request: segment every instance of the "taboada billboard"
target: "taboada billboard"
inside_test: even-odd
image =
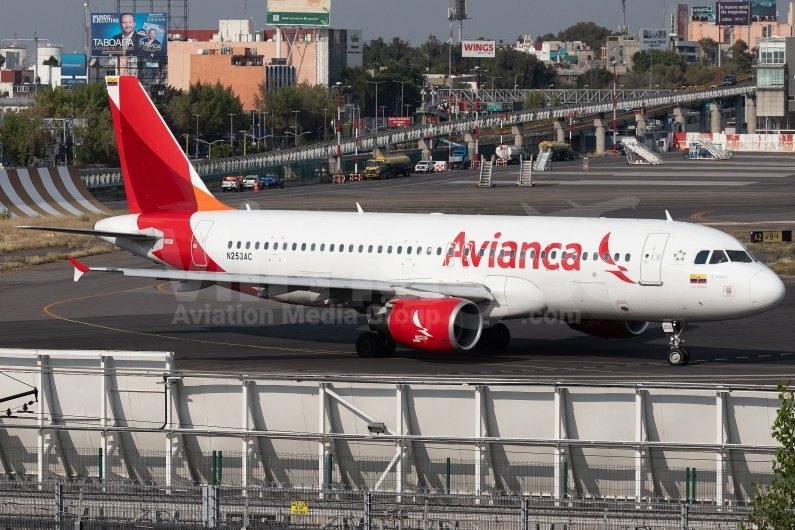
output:
[[[116,55],[167,56],[167,40],[168,18],[167,13],[144,13],[140,12],[132,13],[91,13],[91,56]]]
[[[319,26],[326,27],[330,25],[330,0],[267,0],[267,24],[274,26]]]

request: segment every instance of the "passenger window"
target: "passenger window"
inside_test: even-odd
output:
[[[344,252],[345,248],[344,244],[340,244],[339,247],[339,252]]]
[[[428,256],[432,254],[432,247],[428,247],[426,252]]]
[[[368,253],[372,253],[373,249],[373,245],[369,245],[368,248]]]
[[[489,256],[493,258],[495,255],[495,250],[493,249],[491,249],[489,255]]]
[[[501,258],[505,256],[505,254],[504,250],[501,249],[499,252],[499,257]]]
[[[282,250],[287,250],[288,245],[285,241],[282,246]]]
[[[447,255],[451,257],[453,256],[454,251],[453,247],[449,247],[451,248],[448,248]]]
[[[585,261],[587,261],[588,257],[588,253],[586,252],[584,252],[582,256],[582,260]]]
[[[332,252],[334,251],[335,247],[334,243],[333,245],[332,243],[329,247],[329,251]]]
[[[401,254],[402,252],[402,246],[398,246],[397,249],[397,254]]]
[[[317,244],[312,243],[310,249],[311,251],[315,251],[316,245]]]
[[[478,253],[480,257],[483,257],[485,253],[485,250],[482,248],[481,248]]]
[[[534,259],[536,255],[536,252],[533,248],[530,253],[530,258],[533,259]]]
[[[350,243],[348,251],[351,252],[355,251],[354,250],[354,246],[355,245],[351,244]]]
[[[631,256],[628,252],[625,256],[625,262],[629,262],[631,257]]]
[[[441,247],[437,247],[437,255],[441,255],[442,253],[442,249]]]
[[[258,243],[257,241],[255,244],[255,250],[258,250],[260,245],[259,241]]]
[[[359,245],[358,250],[359,253],[362,253],[363,251],[363,245]]]
[[[609,254],[606,251],[602,257],[604,262],[609,262],[610,258]]]
[[[619,253],[615,253],[614,256],[614,260],[615,262],[619,262],[620,260],[620,255]]]
[[[464,256],[468,257],[469,255],[470,250],[469,247],[466,247],[464,250]]]
[[[526,252],[527,251],[523,250],[521,251],[520,252],[520,258],[524,259],[526,256]]]
[[[566,251],[562,251],[561,255],[561,259],[563,260],[567,259],[567,255],[568,255]]]
[[[250,242],[246,242],[245,247],[246,250],[250,249]]]
[[[387,253],[390,254],[392,253],[392,247],[391,245],[387,247]]]
[[[540,254],[540,258],[542,258],[542,259],[546,257],[546,251],[541,251]]]
[[[292,245],[292,249],[294,252],[297,248],[297,243],[293,243]]]
[[[263,248],[264,250],[268,250],[269,246],[269,242],[265,242]]]
[[[729,260],[726,254],[723,250],[714,250],[708,264],[718,264],[728,262]]]
[[[551,259],[555,259],[556,257],[557,252],[553,250],[551,253],[550,258]]]
[[[234,242],[230,241],[228,243],[228,249],[231,249],[233,245],[233,243]]]
[[[236,248],[239,249],[241,248],[241,243],[239,240],[236,245]]]
[[[324,251],[325,249],[325,244],[321,244],[320,247],[320,251]]]
[[[379,254],[382,253],[383,247],[382,245],[379,245],[377,251]]]
[[[706,264],[710,251],[706,250],[701,250],[696,256],[694,262],[694,264]]]
[[[302,243],[301,248],[302,251],[305,251],[306,249],[306,243]]]

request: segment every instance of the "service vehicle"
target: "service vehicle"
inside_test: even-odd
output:
[[[415,169],[414,168],[415,173],[421,173],[426,174],[435,172],[435,166],[434,161],[421,161],[416,164]]]
[[[467,146],[462,144],[451,141],[441,137],[438,142],[449,145],[451,148],[449,159],[449,169],[468,169],[469,165],[468,154],[468,150]]]
[[[747,252],[742,243],[725,232],[703,225],[674,221],[666,211],[663,219],[649,219],[396,213],[307,211],[238,210],[212,197],[135,76],[108,77],[107,85],[130,214],[101,219],[92,230],[60,227],[28,226],[19,228],[93,235],[153,262],[154,268],[90,267],[71,257],[75,282],[87,273],[108,273],[130,278],[180,282],[179,292],[197,291],[209,287],[230,289],[262,299],[313,307],[348,308],[366,315],[369,329],[358,336],[355,349],[362,358],[394,356],[397,345],[437,355],[466,352],[475,348],[504,349],[510,345],[510,330],[502,321],[534,318],[557,319],[577,331],[601,338],[628,338],[643,335],[655,321],[669,338],[668,363],[680,366],[689,363],[691,353],[681,345],[687,323],[726,321],[765,313],[781,302],[787,292],[781,278]],[[647,341],[634,343],[633,353],[654,346]],[[167,166],[168,172],[149,173]]]
[[[231,191],[242,192],[244,188],[243,179],[239,176],[227,176],[223,177],[221,185],[223,192]]]
[[[495,149],[496,161],[499,164],[510,165],[519,163],[522,152],[522,150],[519,146],[501,144]]]
[[[538,145],[540,148],[551,149],[552,153],[552,161],[565,161],[574,160],[576,156],[570,145],[565,142],[549,141],[545,141]]]
[[[278,188],[282,188],[283,190],[285,184],[284,180],[281,176],[274,174],[267,174],[269,175],[260,176],[259,179],[260,185],[259,183],[260,189],[267,188],[271,189]]]
[[[244,190],[253,190],[258,181],[258,175],[247,175],[243,177],[243,186]]]
[[[387,179],[410,176],[413,167],[410,158],[405,155],[388,155],[386,156],[376,157],[368,160],[366,164],[363,176],[366,179],[378,179],[382,180]]]

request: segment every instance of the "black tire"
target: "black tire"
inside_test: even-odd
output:
[[[384,344],[380,337],[375,332],[365,332],[358,336],[356,343],[356,350],[358,355],[363,358],[375,358],[380,356],[384,348]]]
[[[222,188],[222,191],[223,193],[227,192],[227,188]]]
[[[506,325],[502,323],[499,323],[492,327],[493,340],[493,348],[502,350],[507,348],[509,346],[511,337],[510,332]]]
[[[683,366],[687,364],[687,359],[686,350],[679,348],[672,348],[669,352],[668,357],[668,361],[670,365],[675,366]]]
[[[382,351],[379,357],[386,358],[391,357],[395,354],[397,345],[395,340],[391,336],[385,335],[379,335],[383,345]]]

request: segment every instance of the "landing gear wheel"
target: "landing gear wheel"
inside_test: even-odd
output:
[[[381,338],[376,333],[370,332],[365,332],[358,336],[356,343],[356,350],[358,355],[363,358],[372,358],[379,357],[384,349],[384,344]]]
[[[685,350],[680,348],[672,348],[669,352],[668,357],[668,361],[670,365],[675,366],[682,366],[687,364],[689,356]]]
[[[506,325],[499,323],[491,328],[493,334],[492,343],[494,349],[505,349],[509,346],[511,337],[510,336],[510,332]]]
[[[382,342],[382,350],[379,356],[385,358],[391,357],[395,354],[397,345],[394,339],[387,335],[379,335],[379,337]]]

